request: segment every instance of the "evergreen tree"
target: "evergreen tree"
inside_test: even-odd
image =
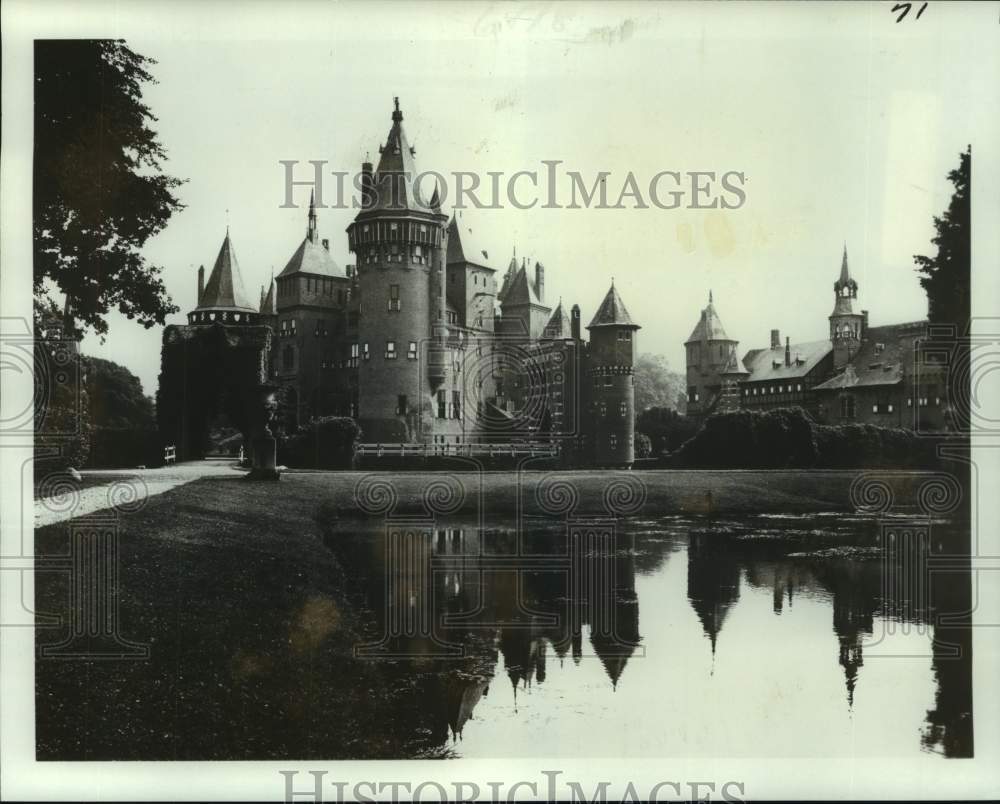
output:
[[[914,260],[928,299],[928,318],[932,324],[955,324],[959,336],[965,334],[970,316],[971,233],[970,195],[971,146],[961,154],[958,168],[949,172],[948,178],[955,188],[948,208],[942,216],[933,218],[937,234],[931,241],[937,248],[937,254],[933,256],[915,255]]]
[[[37,300],[57,291],[66,296],[67,325],[107,333],[106,315],[113,307],[147,327],[164,323],[165,316],[175,311],[160,275],[163,268],[149,264],[141,254],[145,241],[163,229],[172,214],[183,207],[172,191],[183,182],[160,170],[166,154],[150,124],[157,120],[143,101],[143,87],[155,81],[146,68],[156,62],[131,50],[121,40],[37,40],[34,52],[35,81],[33,191],[34,289]]]

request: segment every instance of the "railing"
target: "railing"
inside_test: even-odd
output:
[[[171,445],[164,448],[164,463],[176,463],[176,445]]]
[[[361,456],[392,457],[476,456],[487,457],[556,457],[559,453],[559,445],[543,443],[500,444],[478,443],[428,444],[424,443],[365,443],[358,445],[357,454]]]

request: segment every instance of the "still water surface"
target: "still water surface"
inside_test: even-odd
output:
[[[945,521],[914,523],[838,515],[751,516],[736,520],[678,517],[573,523],[555,528],[547,523],[483,530],[470,523],[400,524],[383,533],[331,538],[327,544],[347,568],[372,619],[371,639],[355,661],[377,662],[392,692],[393,728],[404,730],[411,756],[498,757],[549,756],[841,756],[972,755],[971,639],[967,628],[938,621],[941,614],[967,611],[971,602],[968,564],[950,557],[967,551],[959,527]]]

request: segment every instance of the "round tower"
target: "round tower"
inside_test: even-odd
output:
[[[447,329],[445,301],[446,216],[441,213],[436,193],[429,203],[422,200],[413,154],[402,126],[403,117],[397,97],[392,115],[392,124],[376,171],[363,164],[364,207],[347,229],[350,250],[355,254],[361,308],[359,318],[358,415],[366,441],[428,440],[437,405],[437,393],[444,382]]]
[[[737,355],[738,342],[728,336],[714,307],[713,296],[710,290],[707,306],[701,311],[699,320],[686,342],[687,414],[693,416],[706,415],[718,409],[719,404],[728,394],[723,392],[728,389],[727,376],[734,365],[738,374],[741,366]]]
[[[590,334],[589,357],[589,378],[591,382],[591,426],[594,464],[604,467],[630,467],[634,461],[635,393],[634,382],[635,334],[640,327],[633,323],[613,283],[588,328]]]
[[[857,298],[858,284],[850,275],[846,247],[845,243],[839,279],[834,283],[835,299],[835,308],[829,317],[830,327],[830,338],[833,348],[835,370],[843,369],[857,353],[863,336],[863,314],[854,311],[854,302]]]

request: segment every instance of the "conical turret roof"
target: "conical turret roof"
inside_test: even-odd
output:
[[[624,326],[636,329],[641,328],[633,322],[613,282],[587,329],[603,326]]]
[[[714,307],[711,290],[708,304],[701,312],[700,318],[685,344],[704,340],[709,341],[732,341],[725,331],[721,321]]]
[[[209,278],[200,297],[196,311],[215,310],[232,310],[252,312],[257,311],[249,301],[228,230]]]
[[[272,276],[267,291],[262,300],[260,310],[261,314],[268,315],[277,315],[276,302],[276,281],[272,273]]]
[[[399,211],[437,212],[433,199],[429,200],[420,196],[420,187],[414,182],[418,174],[414,160],[415,150],[409,143],[402,125],[403,116],[398,97],[394,99],[394,110],[392,114],[392,124],[384,144],[380,149],[381,153],[374,180],[374,184],[377,196],[374,205],[369,209],[379,209]]]

